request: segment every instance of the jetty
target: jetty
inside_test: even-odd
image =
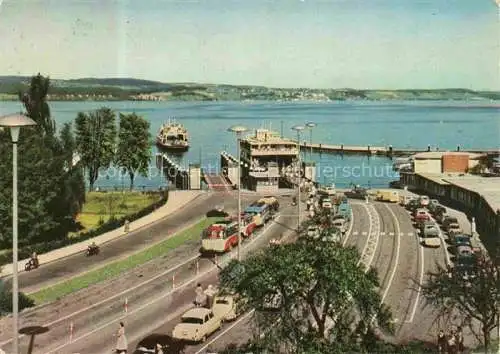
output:
[[[347,145],[342,144],[338,145],[315,143],[311,144],[305,142],[300,144],[301,151],[311,151],[318,153],[348,154],[359,155],[363,154],[364,155],[395,156],[404,156],[411,155],[423,152],[439,151],[439,148],[429,146],[422,148],[413,148],[409,147],[403,148],[396,148],[391,145],[387,146],[375,146],[367,145],[363,146]],[[500,155],[500,148],[484,149],[470,149],[462,150],[458,145],[455,151],[461,152],[460,151],[473,153],[493,155]],[[443,151],[451,151],[445,149]]]

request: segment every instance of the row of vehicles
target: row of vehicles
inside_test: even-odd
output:
[[[475,268],[482,259],[481,249],[470,235],[465,234],[462,229],[457,218],[447,214],[447,209],[443,206],[435,199],[431,199],[426,196],[422,196],[411,200],[405,206],[413,213],[415,222],[419,230],[423,245],[433,247],[440,247],[441,243],[440,237],[440,228],[447,237],[447,242],[454,257],[454,265],[455,269],[464,274],[472,274]]]
[[[333,186],[331,187],[324,187],[310,193],[307,203],[308,209],[313,212],[309,215],[313,216],[318,212],[326,212],[331,219],[331,225],[337,229],[340,233],[329,235],[322,235],[322,230],[324,229],[324,225],[318,225],[312,224],[308,226],[307,232],[307,236],[317,238],[322,237],[326,240],[327,238],[334,242],[339,242],[341,238],[347,231],[349,223],[351,220],[351,207],[346,196],[340,193],[336,193]]]
[[[201,253],[222,253],[231,251],[233,247],[237,246],[239,238],[238,235],[238,215],[228,217],[209,226],[202,232],[202,238]],[[245,239],[249,238],[261,227],[273,219],[280,206],[277,198],[270,196],[266,196],[249,205],[244,211],[240,217],[241,222],[242,236]]]

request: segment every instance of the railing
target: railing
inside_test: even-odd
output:
[[[251,150],[251,154],[252,156],[256,156],[281,155],[297,155],[298,153],[298,149],[294,148],[290,148],[292,149],[253,149]]]

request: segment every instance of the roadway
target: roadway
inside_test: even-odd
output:
[[[212,263],[206,259],[195,260],[199,255],[199,239],[186,243],[169,252],[165,257],[160,257],[126,272],[119,277],[93,285],[57,300],[53,303],[40,306],[22,312],[20,319],[20,327],[32,325],[48,325],[51,330],[36,340],[40,348],[67,337],[69,324],[73,323],[76,332],[84,331],[89,326],[95,326],[110,317],[123,314],[124,299],[128,302],[131,308],[141,306],[145,301],[150,300],[152,295],[172,287],[171,283],[165,281],[175,275],[176,283],[193,275],[197,265],[200,272]],[[188,219],[184,222],[190,223],[189,218],[196,220],[217,205],[223,205],[228,212],[236,210],[236,201],[232,195],[229,199],[227,194],[220,194],[211,196],[203,200],[197,200],[194,204],[151,226],[152,230],[143,236],[135,234],[135,242],[130,239],[130,234],[116,241],[127,240],[127,244],[134,251],[139,250],[151,244],[151,239],[154,235],[153,230],[157,230],[160,239],[165,236],[164,228],[175,226],[181,227],[184,223],[174,219],[176,215]],[[11,317],[2,317],[0,321],[0,347],[6,348],[10,343]],[[126,245],[122,245],[118,242],[116,258],[125,258]],[[257,195],[242,195],[243,207],[258,197]],[[187,260],[193,260],[184,267],[175,270],[171,269],[182,264]],[[290,203],[290,199],[279,198],[281,203]],[[145,282],[150,282],[140,287],[133,288]],[[81,255],[80,261],[89,259]],[[37,271],[41,272],[47,268],[42,267]],[[82,268],[77,265],[75,272]],[[110,247],[111,242],[104,247]],[[64,262],[68,259],[53,263]],[[105,256],[106,249],[102,249]],[[110,262],[109,258],[103,262]]]
[[[78,324],[86,327],[74,336],[72,344],[68,342],[68,336],[58,335],[58,340],[51,340],[43,339],[44,345],[42,343],[44,353],[106,353],[112,351],[114,344],[113,333],[116,332],[119,321],[123,320],[126,324],[126,330],[129,341],[129,348],[135,348],[144,338],[156,333],[161,335],[162,340],[170,341],[167,334],[171,333],[171,329],[179,322],[180,315],[192,306],[196,283],[201,282],[205,287],[209,284],[217,284],[218,270],[210,261],[205,259],[199,267],[199,275],[194,277],[193,269],[186,269],[176,276],[176,280],[182,277],[183,281],[175,280],[180,283],[175,290],[165,283],[171,283],[169,277],[160,278],[155,284],[134,291],[134,300],[128,303],[134,302],[134,306],[125,316],[122,312],[118,317],[103,313],[110,310],[104,310],[101,316],[92,315],[92,318],[107,318],[98,323]],[[263,229],[261,233],[243,244],[242,255],[244,256],[268,245],[269,239],[284,234],[285,238],[294,232],[290,225],[294,225],[296,220],[295,208],[288,203],[282,202],[281,215]],[[50,332],[42,336],[49,337]],[[196,349],[196,345],[188,350]],[[221,257],[217,261],[222,262]],[[168,353],[174,353],[170,349]]]
[[[214,193],[196,198],[193,202],[185,206],[168,216],[154,223],[139,229],[132,231],[128,234],[106,243],[100,246],[100,255],[87,257],[83,253],[75,254],[47,264],[41,264],[40,268],[27,272],[20,272],[19,277],[19,284],[21,291],[28,293],[34,292],[42,288],[75,276],[81,273],[101,267],[106,264],[137,252],[153,244],[166,239],[170,235],[191,225],[204,216],[206,212],[221,204],[227,209],[233,209],[237,208],[235,198],[228,198],[226,194]],[[251,196],[243,196],[243,201],[249,201],[256,198]],[[11,276],[5,278],[10,285]]]
[[[367,257],[371,266],[376,268],[379,274],[380,284],[379,290],[382,297],[382,301],[391,307],[393,314],[396,336],[386,337],[387,340],[402,342],[416,338],[426,340],[435,340],[436,329],[432,309],[426,307],[421,292],[421,285],[425,279],[425,274],[429,271],[434,270],[437,264],[445,265],[446,257],[445,248],[433,249],[425,248],[421,246],[409,214],[403,207],[393,204],[377,202],[372,203],[377,213],[380,230],[376,230],[374,216],[370,217],[369,208],[364,202],[351,201],[354,218],[351,231],[344,240],[346,246],[356,246],[360,253],[368,252],[367,244],[370,236],[377,238],[375,252],[372,257]],[[202,349],[207,352],[220,350],[231,344],[242,344],[251,339],[255,331],[253,317],[249,315],[225,327],[220,333],[216,334],[203,345],[190,348],[185,353],[197,353]],[[173,328],[173,324],[169,327],[163,327],[164,331]]]

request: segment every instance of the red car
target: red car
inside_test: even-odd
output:
[[[425,210],[417,210],[415,213],[414,219],[417,223],[421,222],[430,221],[430,217],[429,213]]]

